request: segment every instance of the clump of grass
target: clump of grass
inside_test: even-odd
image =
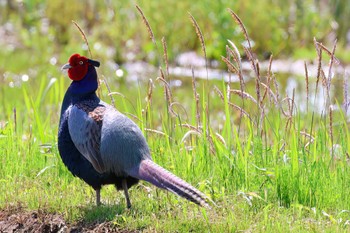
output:
[[[197,22],[193,16],[189,13],[188,12],[190,20],[191,21],[196,33],[199,40],[200,40],[201,46],[205,61],[206,72],[207,78],[206,83],[206,87],[208,90],[209,86],[208,65],[207,56],[206,50],[204,37],[202,32]],[[208,114],[208,110],[210,107],[210,91],[209,93],[208,91],[206,100],[207,110],[204,111],[206,119],[205,123],[206,123],[205,127],[205,131],[208,142],[212,145],[210,131],[209,132],[210,124],[210,115]],[[213,151],[213,149],[211,146],[211,150]]]

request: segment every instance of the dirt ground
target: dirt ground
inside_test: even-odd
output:
[[[42,233],[49,233],[53,232],[62,233],[94,232],[118,232],[129,233],[129,231],[118,229],[110,222],[85,224],[81,222],[80,223],[70,224],[66,223],[63,217],[58,214],[46,213],[43,211],[25,211],[20,207],[4,209],[5,210],[0,210],[0,232],[3,233],[14,232],[25,233],[29,232]]]

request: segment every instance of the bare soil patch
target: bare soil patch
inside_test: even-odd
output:
[[[9,207],[0,211],[0,233],[5,232],[3,233],[12,232],[27,233],[31,232],[50,233],[67,233],[90,232],[119,232],[128,233],[132,231],[118,229],[112,222],[92,223],[87,223],[81,222],[70,224],[66,222],[62,215],[58,214],[49,213],[42,210],[34,211],[27,211],[20,207]]]

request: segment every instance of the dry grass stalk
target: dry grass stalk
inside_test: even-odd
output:
[[[277,106],[278,102],[277,98],[275,94],[272,90],[269,85],[269,81],[268,84],[260,83],[260,84],[264,89],[265,87],[265,93],[268,92],[271,100],[272,98],[273,100],[275,105],[276,104]],[[263,97],[262,102],[264,99]]]
[[[322,74],[320,76],[322,80],[322,85],[327,91],[328,89],[328,84],[327,79],[323,70],[322,68],[320,72]]]
[[[93,58],[92,55],[88,41],[86,36],[84,32],[77,22],[76,22],[72,20],[72,23],[76,26],[80,33],[83,39],[87,46],[88,50],[89,53],[91,58]]]
[[[239,69],[233,65],[229,59],[223,56],[221,56],[223,61],[225,62],[228,68],[228,69],[230,72],[238,74],[239,73]]]
[[[281,107],[282,113],[283,115],[287,117],[287,119],[285,127],[285,132],[288,132],[289,126],[291,124],[292,116],[290,112],[291,110],[291,103],[290,105],[291,98],[287,96],[288,97],[285,97],[282,101],[282,102],[287,101],[288,107],[288,113],[282,108]]]
[[[148,86],[148,90],[146,100],[147,102],[145,110],[146,116],[148,115],[147,113],[151,105],[152,101],[153,85],[153,80],[151,79],[149,79]]]
[[[262,103],[263,102],[268,92],[270,93],[271,91],[270,85],[271,79],[271,71],[272,63],[273,55],[271,54],[270,56],[268,69],[267,74],[267,83],[268,84],[264,85],[265,89],[262,99]],[[271,94],[269,94],[270,98],[271,101]],[[263,84],[262,82],[261,84]]]
[[[162,41],[163,52],[163,56],[164,62],[166,66],[166,74],[169,79],[169,66],[168,57],[167,50],[167,46],[166,41],[164,36],[161,41]]]
[[[286,132],[289,132],[292,126],[293,120],[293,112],[295,101],[295,88],[293,88],[292,98],[290,100],[292,101],[288,101],[289,112],[289,116],[286,124],[286,129],[285,127]]]
[[[329,121],[330,119],[329,126],[329,132],[331,141],[332,155],[333,157],[333,141],[334,143],[333,138],[333,109],[331,105],[329,108]]]
[[[179,117],[179,114],[175,112],[173,108],[175,107],[173,106],[178,106],[182,109],[186,116],[186,121],[188,121],[188,114],[185,107],[180,103],[178,102],[172,102],[169,107],[170,111],[173,115],[174,116]]]
[[[309,140],[306,144],[305,142],[304,148],[306,149],[310,144],[314,142],[315,138],[310,134],[304,131],[300,131],[300,134],[304,136],[304,137],[309,139]]]
[[[149,103],[151,103],[152,99],[153,87],[153,80],[151,79],[149,79],[148,86],[147,101]]]
[[[316,50],[318,56],[317,71],[316,80],[315,97],[315,101],[316,99],[317,93],[319,81],[320,79],[322,67],[322,49],[318,48],[320,47],[318,46],[323,44],[318,43],[314,37],[314,42]]]
[[[255,124],[252,120],[249,114],[242,108],[228,101],[229,106],[230,106],[236,110],[239,110],[241,113],[241,115],[244,115],[248,117],[251,121],[252,122]],[[219,96],[221,100],[225,102],[225,98],[222,92],[221,92],[215,85],[214,90]]]
[[[143,121],[135,115],[131,113],[125,112],[126,113],[122,113],[124,114],[131,117],[142,124],[143,124]],[[135,111],[135,108],[134,109]]]
[[[230,90],[230,92],[239,96],[242,98],[250,99],[250,100],[256,104],[258,104],[257,100],[252,96],[248,93],[247,92],[243,92],[240,90]]]
[[[213,154],[217,154],[216,153],[215,147],[213,139],[211,135],[211,131],[210,130],[209,125],[207,122],[206,134],[207,140],[209,143],[210,152]],[[208,103],[205,107],[206,115],[209,116],[209,110]]]
[[[118,95],[122,97],[122,98],[126,98],[122,93],[118,92],[111,92],[107,95],[109,96],[114,95]]]
[[[195,130],[191,130],[187,131],[184,135],[181,140],[181,144],[185,142],[187,139],[188,138],[193,135],[200,136],[202,136],[202,132],[199,132]]]
[[[333,55],[334,63],[337,65],[341,64],[340,63],[339,59],[334,56],[334,53],[333,53],[323,45],[323,44],[316,41],[315,44],[316,42],[319,47],[319,49],[320,49],[324,50],[331,58]],[[335,42],[336,44],[337,39]]]
[[[142,10],[137,4],[136,7],[141,16],[144,23],[148,31],[150,38],[155,45],[156,43],[156,42],[153,32],[149,23]]]
[[[228,60],[229,59],[232,57],[235,63],[237,63],[239,66],[240,57],[237,56],[236,52],[227,45],[226,46],[226,52],[228,56]]]
[[[228,8],[228,10],[232,17],[240,27],[242,32],[243,32],[243,34],[248,44],[249,49],[251,50],[251,43],[249,38],[248,33],[242,21],[238,16],[237,14],[232,11],[232,10]]]
[[[304,62],[305,77],[306,85],[306,107],[308,113],[309,94],[309,78],[307,66],[306,62]]]
[[[207,63],[207,61],[206,50],[204,38],[199,26],[197,22],[193,16],[189,13],[188,12],[191,21],[195,29],[197,35],[200,41],[202,50],[205,58],[205,62]],[[206,63],[206,66],[207,68],[207,64]]]
[[[231,95],[230,91],[231,89],[232,76],[229,67],[228,70],[229,79],[226,85],[227,91],[227,99],[229,99],[230,101]],[[226,44],[226,58],[229,62],[231,60],[232,56],[231,51],[233,54],[233,52]]]
[[[201,124],[201,121],[199,101],[199,94],[197,92],[196,85],[196,81],[195,79],[193,67],[192,68],[192,85],[193,93],[196,105],[196,119],[197,127],[198,129]]]
[[[240,66],[238,67],[241,67],[241,57],[238,49],[234,43],[230,40],[227,40],[230,45],[232,46],[233,50],[231,48],[230,51],[232,51],[232,54],[235,59],[236,63]]]
[[[172,116],[178,116],[178,114],[174,111],[172,106],[173,104],[172,95],[171,91],[170,86],[166,80],[165,81],[164,74],[161,68],[160,69],[160,73],[162,77],[158,77],[156,80],[163,82],[164,86],[164,91],[167,105],[168,109],[168,110]]]
[[[143,129],[147,132],[155,133],[163,136],[169,137],[167,134],[161,131],[147,128]]]
[[[239,26],[248,44],[248,47],[244,47],[245,52],[247,56],[251,63],[253,69],[256,74],[257,75],[258,75],[258,71],[256,65],[255,59],[253,55],[252,50],[251,43],[249,38],[248,33],[242,21],[232,10],[228,8],[228,10],[232,17]]]
[[[216,136],[219,141],[226,147],[227,145],[225,140],[223,136],[218,133],[215,133]]]
[[[169,83],[165,80],[164,72],[163,72],[162,68],[159,68],[161,77],[158,77],[157,80],[161,80],[159,81],[163,82],[165,90],[164,88],[164,90],[166,98],[168,104],[169,106],[172,102],[172,95]]]
[[[193,16],[189,13],[188,12],[191,21],[195,29],[197,35],[200,41],[202,50],[204,55],[205,61],[206,73],[207,77],[206,84],[206,89],[209,90],[209,79],[208,70],[207,57],[205,44],[204,37],[197,22]],[[210,123],[210,115],[208,114],[207,113],[206,118],[207,129],[209,129]],[[208,90],[207,95],[207,105],[209,109],[210,103],[210,93]]]
[[[111,92],[107,94],[109,95],[108,96],[116,95],[121,97],[128,102],[131,107],[132,107],[134,112],[138,112],[137,111],[132,101],[129,101],[131,100],[126,97],[126,96],[119,92]],[[135,116],[132,117],[136,118],[138,121],[143,122]],[[128,114],[126,113],[125,113],[123,114]],[[130,115],[132,115],[131,113]]]
[[[107,80],[104,75],[102,75],[103,81],[105,84],[108,91],[108,95],[110,96],[111,102],[114,107],[116,107],[115,105],[115,101],[113,95],[110,93],[112,93],[109,85],[107,81]]]
[[[272,79],[271,78],[272,68],[273,54],[271,54],[269,59],[268,74],[268,80]]]
[[[325,109],[327,110],[329,108],[330,104],[330,86],[328,82],[328,80],[322,68],[320,72],[321,72],[322,81],[322,85],[326,90],[326,97],[327,97],[325,105]]]
[[[348,79],[349,75],[347,71],[346,70],[344,74],[343,85],[343,106],[345,110],[345,115],[347,115],[348,107],[349,107],[348,94]]]
[[[91,58],[93,58],[91,50],[89,44],[88,40],[86,36],[86,35],[83,30],[79,25],[78,23],[73,20],[72,21],[72,22],[76,27],[79,31],[87,47],[90,57]],[[98,87],[97,94],[100,98],[101,95],[100,82],[98,82]]]
[[[288,106],[288,111],[284,110],[284,109],[282,106],[281,109],[282,113],[285,117],[290,118],[291,116],[290,112],[291,106],[290,102],[293,100],[288,96],[284,98],[280,101],[283,103],[283,102],[287,102]]]
[[[256,85],[256,90],[257,100],[259,108],[261,108],[262,104],[261,100],[260,87],[260,70],[259,63],[256,63],[257,72]]]
[[[335,58],[334,56],[337,44],[337,40],[335,40],[332,51],[330,55],[330,60],[329,64],[328,77],[327,79],[328,91],[330,88],[332,76],[332,69]]]
[[[202,132],[202,128],[200,128],[202,127],[198,128],[195,126],[193,126],[187,123],[183,124],[181,124],[181,126],[187,128],[191,130],[198,131],[200,134]]]
[[[247,112],[237,105],[234,104],[230,102],[228,102],[229,106],[232,107],[232,108],[237,110],[241,112],[241,115],[245,115],[254,125],[256,125],[255,123]]]
[[[239,77],[241,90],[244,91],[245,89],[245,83],[243,77],[242,68],[241,57],[238,49],[234,43],[232,41],[228,40],[229,43],[233,49],[229,48],[231,47],[225,46],[227,47],[227,51],[231,54],[238,65],[238,75]]]
[[[310,134],[304,131],[300,131],[300,134],[312,140],[314,140],[314,137]]]
[[[252,68],[256,75],[258,76],[258,72],[256,64],[259,64],[256,61],[252,52],[249,48],[244,47],[244,50],[247,56],[249,61],[250,61],[251,65]]]
[[[293,112],[295,104],[295,88],[293,88],[292,98],[292,102],[290,112],[291,117],[293,114]]]
[[[279,103],[279,96],[280,98],[279,90],[279,86],[275,76],[273,75],[272,75],[274,87],[275,88],[276,96],[277,103]]]
[[[216,86],[214,86],[214,91],[218,94],[220,98],[224,101],[224,96],[220,89]]]
[[[17,111],[15,106],[13,109],[13,113],[14,127],[14,132],[17,133]]]
[[[252,50],[247,47],[243,47],[244,50],[246,55],[247,56],[249,61],[251,61],[251,65],[252,65],[254,71],[256,72],[255,69],[255,64],[254,62],[255,58],[253,54]]]

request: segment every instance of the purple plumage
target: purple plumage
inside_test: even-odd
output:
[[[96,96],[97,84],[97,75],[94,66],[100,66],[97,61],[90,60],[75,53],[69,60],[69,64],[64,65],[63,69],[69,69],[69,77],[73,80],[65,95],[62,106],[58,138],[58,146],[61,157],[64,163],[72,173],[82,179],[96,190],[96,202],[100,205],[100,188],[106,184],[113,184],[119,189],[123,189],[126,197],[127,207],[131,206],[127,189],[141,180],[145,180],[161,188],[165,189],[185,198],[199,205],[208,207],[206,196],[189,184],[163,168],[152,161],[147,143],[138,126],[132,121],[113,107],[102,101]]]

